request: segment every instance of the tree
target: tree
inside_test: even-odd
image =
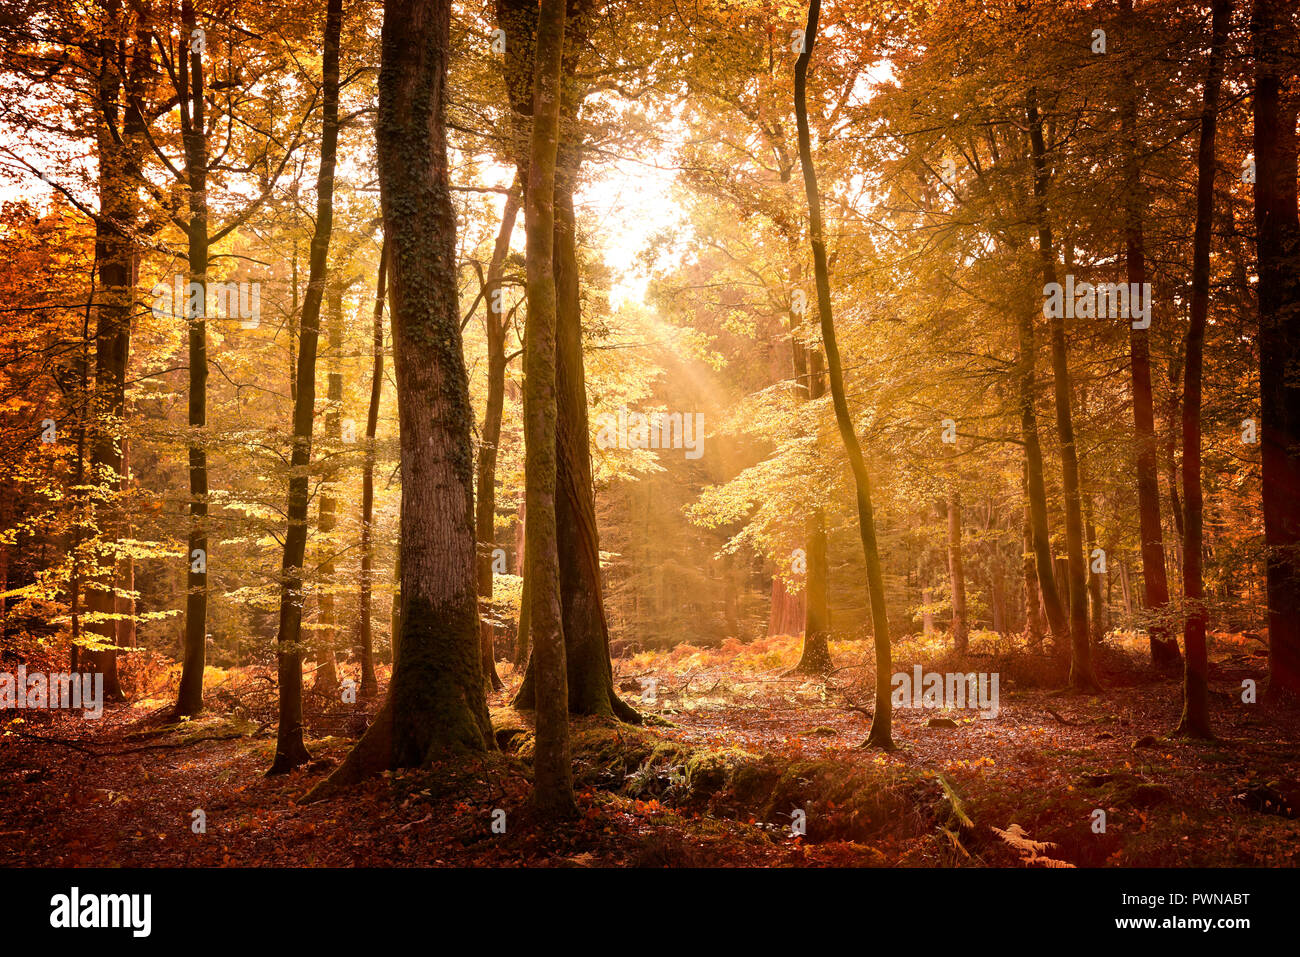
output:
[[[796,671],[814,674],[827,674],[833,665],[829,649],[830,622],[829,603],[829,566],[825,511],[814,507],[805,518],[805,538],[806,572],[804,582],[804,598],[803,647]],[[812,402],[824,397],[826,388],[821,350],[806,345],[800,340],[797,327],[804,317],[791,313],[791,340],[796,378],[796,390],[802,400]]]
[[[967,651],[969,632],[967,617],[965,576],[962,552],[962,509],[960,491],[954,480],[949,487],[947,502],[948,556],[952,598],[952,637],[954,649],[960,655]]]
[[[509,360],[505,349],[509,315],[505,312],[502,280],[505,263],[521,200],[521,191],[515,182],[507,194],[505,206],[486,276],[482,282],[481,295],[485,302],[485,319],[488,353],[488,389],[477,470],[475,525],[478,549],[476,570],[479,596],[486,603],[494,596],[493,552],[495,543],[496,469],[502,426],[506,371]],[[494,626],[487,618],[488,608],[481,609],[482,660],[485,678],[494,690],[504,687],[495,669]]]
[[[308,529],[309,479],[315,409],[315,371],[322,303],[327,279],[327,263],[333,219],[333,195],[339,122],[339,53],[343,0],[328,0],[324,39],[322,140],[317,185],[316,223],[311,242],[308,285],[301,316],[293,422],[293,446],[288,494],[288,523],[281,567],[280,619],[278,636],[279,716],[276,753],[269,774],[283,774],[311,759],[303,742],[302,677],[303,567]]]
[[[181,35],[177,45],[155,39],[163,66],[173,82],[182,147],[180,166],[173,162],[151,136],[148,141],[156,158],[187,192],[188,220],[172,214],[172,222],[185,233],[188,282],[184,309],[187,328],[189,512],[185,561],[187,584],[182,668],[175,711],[180,716],[197,714],[203,708],[203,678],[206,656],[210,553],[209,549],[208,384],[209,367],[207,317],[208,281],[211,247],[240,228],[267,201],[301,140],[302,126],[297,130],[275,165],[270,162],[269,148],[249,164],[266,170],[263,189],[218,229],[210,230],[212,171],[208,139],[211,129],[205,111],[219,84],[226,91],[239,85],[238,72],[232,65],[231,78],[209,85],[205,73],[207,30],[200,25],[192,0],[181,0]],[[273,133],[266,134],[266,143],[277,142]],[[232,58],[236,44],[229,44]]]
[[[335,564],[336,547],[331,537],[337,526],[338,501],[329,483],[322,483],[319,498],[318,529],[325,554],[319,563],[318,609],[319,619],[317,633],[311,643],[316,651],[317,669],[313,687],[332,697],[339,687],[339,682],[336,650],[338,625],[334,594],[336,569]],[[328,371],[327,376],[327,402],[324,417],[324,435],[327,445],[335,455],[343,437],[341,410],[343,395],[343,377],[340,366],[343,349],[343,313],[344,281],[337,275],[344,263],[341,256],[332,270],[335,274],[327,284],[326,298]]]
[[[388,267],[388,244],[385,238],[381,248],[373,314],[372,363],[370,394],[367,415],[365,459],[363,469],[361,517],[358,653],[361,669],[360,699],[372,698],[378,694],[378,683],[375,669],[372,630],[372,601],[374,577],[374,547],[373,543],[375,446],[383,384],[384,330],[383,318]]]
[[[839,431],[848,455],[855,483],[859,527],[867,568],[876,657],[876,684],[875,707],[866,744],[888,750],[892,749],[890,690],[891,686],[889,621],[886,609],[883,576],[877,544],[869,475],[847,404],[842,368],[832,315],[829,277],[816,172],[813,166],[806,99],[807,69],[817,34],[820,0],[811,0],[806,31],[795,71],[794,99],[798,129],[799,153],[808,205],[810,242],[812,247],[819,313],[828,374]]]
[[[385,702],[368,730],[338,769],[310,793],[317,800],[367,775],[395,767],[417,767],[447,754],[488,751],[494,747],[481,669],[472,500],[471,410],[461,337],[455,261],[455,216],[451,201],[446,138],[446,75],[450,44],[450,0],[386,0],[383,26],[376,139],[384,233],[388,246],[391,317],[400,428],[402,487],[400,550],[400,635],[394,647],[394,670]]]
[[[582,343],[581,297],[573,194],[582,160],[581,131],[577,116],[587,90],[578,75],[578,64],[594,17],[592,0],[571,0],[566,8],[567,41],[563,54],[558,106],[561,135],[557,148],[554,207],[553,267],[556,289],[557,496],[556,513],[569,706],[573,713],[613,716],[636,723],[640,718],[614,691],[602,581],[590,453],[590,436]],[[521,0],[500,0],[497,6],[497,21],[509,37],[503,69],[512,109],[517,166],[523,176],[531,159],[522,155],[520,138],[535,107],[533,93],[537,7]],[[529,665],[514,700],[515,707],[530,708],[535,704],[533,667]],[[521,613],[520,640],[525,642],[535,624]],[[533,565],[525,563],[526,584]]]
[[[1169,598],[1160,510],[1158,475],[1158,450],[1155,430],[1150,361],[1150,334],[1148,328],[1130,323],[1130,362],[1133,404],[1135,457],[1139,520],[1140,546],[1146,608],[1157,618],[1149,626],[1151,658],[1155,668],[1167,669],[1176,666],[1181,658],[1177,643],[1170,635],[1167,624],[1162,620]],[[1125,253],[1126,278],[1131,288],[1140,288],[1147,280],[1145,249],[1142,215],[1144,200],[1137,122],[1137,100],[1131,56],[1126,56],[1120,91],[1120,112],[1125,151],[1124,177]],[[1130,30],[1134,25],[1132,0],[1119,0]]]
[[[211,239],[208,228],[208,158],[203,59],[204,47],[191,1],[181,0],[182,40],[175,57],[184,157],[184,179],[188,190],[189,218],[185,225],[189,274],[187,312],[189,367],[188,407],[189,425],[193,436],[189,448],[190,504],[187,549],[184,559],[187,566],[187,591],[183,661],[175,711],[179,716],[192,715],[202,710],[203,676],[206,655],[208,579],[208,539],[207,526],[209,483],[207,450],[201,438],[207,424],[207,393],[208,363],[206,313],[208,256]]]
[[[155,76],[149,55],[149,24],[142,18],[135,21],[114,1],[103,4],[108,20],[98,41],[98,114],[97,143],[100,214],[96,217],[95,255],[101,295],[96,307],[94,425],[91,447],[91,475],[106,504],[125,489],[127,481],[125,415],[125,387],[143,231],[147,229],[139,202],[140,175],[147,146],[144,139],[144,118],[140,105]],[[93,616],[86,629],[103,645],[117,644],[119,615],[118,586],[122,563],[115,552],[125,523],[118,509],[106,522],[85,592],[88,612]],[[86,650],[80,666],[104,673],[104,692],[107,700],[122,700],[115,650]]]
[[[1196,218],[1193,239],[1193,268],[1189,326],[1187,331],[1182,422],[1184,513],[1183,584],[1186,607],[1184,629],[1185,668],[1183,709],[1177,733],[1202,739],[1211,737],[1208,702],[1207,613],[1204,603],[1203,560],[1203,506],[1201,430],[1203,355],[1210,289],[1210,253],[1214,206],[1215,146],[1224,54],[1232,6],[1230,0],[1213,0],[1212,9],[1211,42],[1204,92],[1197,160]]]
[[[1092,692],[1098,689],[1091,661],[1091,638],[1088,625],[1087,564],[1084,552],[1084,536],[1078,459],[1071,406],[1072,397],[1066,346],[1063,310],[1054,310],[1051,320],[1051,346],[1057,427],[1061,453],[1066,520],[1066,540],[1069,582],[1069,628],[1071,644],[1070,688],[1079,691]],[[1038,227],[1039,254],[1045,286],[1056,283],[1056,265],[1051,228],[1046,207],[1047,190],[1051,179],[1036,91],[1032,87],[1027,99],[1027,115],[1032,153],[1034,209]]]
[[[576,814],[568,738],[568,694],[556,525],[556,315],[557,285],[553,269],[554,250],[556,153],[559,139],[560,74],[566,24],[564,0],[542,0],[536,36],[531,139],[525,209],[528,313],[524,351],[525,389],[527,543],[530,583],[530,622],[536,718],[534,804],[548,818]]]
[[[1300,697],[1300,377],[1300,224],[1297,220],[1296,59],[1297,34],[1294,11],[1278,0],[1255,0],[1251,26],[1255,62],[1254,117],[1255,188],[1254,195],[1258,273],[1258,304],[1264,515],[1269,636],[1270,696]]]

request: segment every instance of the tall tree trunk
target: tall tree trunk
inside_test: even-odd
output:
[[[1263,490],[1269,633],[1270,697],[1300,698],[1300,224],[1297,220],[1297,61],[1295,11],[1280,0],[1256,0],[1251,26],[1255,60],[1254,135],[1256,178],[1254,199],[1257,234]]]
[[[81,619],[82,615],[81,546],[85,532],[87,505],[84,492],[86,473],[87,410],[90,393],[90,314],[96,290],[96,281],[99,264],[97,258],[91,265],[88,295],[83,317],[78,360],[76,365],[80,407],[77,415],[74,481],[77,492],[74,497],[75,516],[70,535],[69,609],[70,615],[70,670],[76,672],[84,666],[81,661]]]
[[[321,547],[325,553],[319,565],[318,591],[319,624],[311,643],[315,651],[317,666],[313,687],[328,697],[336,696],[340,684],[337,662],[337,617],[334,590],[335,578],[334,543],[329,539],[337,524],[337,501],[330,486],[322,484],[319,501],[318,526]],[[336,448],[342,437],[342,375],[340,364],[343,345],[343,287],[337,282],[327,283],[326,306],[328,368],[327,381],[327,403],[324,416],[324,439]]]
[[[1170,669],[1180,662],[1181,657],[1176,640],[1170,634],[1166,614],[1169,597],[1160,511],[1158,472],[1158,448],[1154,420],[1154,406],[1150,364],[1149,330],[1145,328],[1133,328],[1130,322],[1130,363],[1133,403],[1136,476],[1141,552],[1146,609],[1152,617],[1148,630],[1152,665],[1161,669]],[[1126,279],[1131,288],[1140,288],[1147,280],[1142,212],[1147,203],[1141,180],[1140,146],[1137,128],[1137,105],[1132,66],[1126,66],[1123,72],[1120,99],[1121,126],[1126,149],[1124,174],[1125,240]],[[1120,0],[1120,9],[1128,24],[1134,26],[1132,0]]]
[[[809,212],[809,230],[813,256],[820,320],[832,396],[838,428],[854,475],[859,524],[866,565],[875,644],[876,690],[873,718],[866,744],[888,750],[893,749],[891,711],[891,648],[882,569],[877,545],[869,475],[847,404],[841,361],[833,321],[828,268],[816,174],[813,166],[806,100],[807,69],[817,35],[821,0],[811,0],[802,49],[795,66],[794,99],[797,123],[799,152]]]
[[[1028,494],[1028,459],[1023,464],[1022,488],[1025,492],[1022,523],[1022,571],[1025,619],[1024,639],[1028,648],[1035,651],[1041,651],[1043,638],[1042,621],[1039,610],[1040,604],[1040,592],[1036,562],[1037,555],[1034,546],[1031,509]]]
[[[377,695],[378,687],[374,661],[372,619],[374,546],[373,535],[375,444],[382,395],[384,334],[383,316],[386,293],[388,261],[388,242],[385,238],[381,247],[373,314],[372,376],[366,428],[366,450],[363,471],[362,496],[358,652],[361,668],[360,699],[369,699]]]
[[[1042,452],[1039,438],[1036,407],[1036,349],[1034,341],[1034,309],[1027,308],[1021,311],[1017,327],[1019,355],[1018,374],[1021,436],[1024,454],[1026,505],[1030,531],[1030,543],[1038,586],[1054,645],[1058,651],[1068,645],[1069,626],[1061,596],[1056,586],[1050,534]]]
[[[1051,345],[1057,427],[1061,450],[1066,526],[1066,541],[1069,581],[1069,628],[1071,643],[1070,687],[1076,691],[1095,692],[1098,686],[1092,667],[1088,615],[1087,577],[1078,462],[1071,410],[1071,389],[1067,358],[1063,310],[1056,310],[1057,315],[1051,318]],[[1037,105],[1036,91],[1031,89],[1027,101],[1027,114],[1032,152],[1034,205],[1039,237],[1039,251],[1043,283],[1056,283],[1055,256],[1046,206],[1046,194],[1050,179],[1041,120]]]
[[[1093,641],[1099,641],[1106,632],[1106,609],[1102,589],[1102,574],[1093,570],[1093,561],[1092,556],[1097,547],[1097,538],[1096,531],[1091,515],[1091,503],[1085,499],[1085,529],[1086,555],[1089,561],[1087,586],[1090,606],[1090,617]]]
[[[967,617],[965,579],[962,551],[962,510],[960,492],[954,481],[949,486],[947,501],[947,545],[951,592],[951,636],[955,652],[963,655],[968,649],[969,629]]]
[[[125,409],[125,379],[130,347],[131,325],[139,254],[138,245],[128,234],[126,225],[136,222],[139,213],[131,171],[138,169],[142,153],[140,113],[132,106],[123,106],[123,100],[138,92],[145,57],[129,55],[124,25],[116,23],[100,37],[98,86],[99,124],[97,129],[98,189],[101,215],[96,221],[96,257],[101,293],[96,305],[94,396],[87,409],[91,416],[91,482],[104,490],[98,523],[100,539],[85,590],[86,605],[91,617],[87,629],[101,646],[117,643],[117,548],[123,517],[116,503],[125,485],[122,420]],[[102,673],[105,699],[122,701],[115,650],[86,650],[80,667]],[[116,19],[122,12],[117,2],[105,3],[105,13]],[[125,81],[120,72],[122,62],[129,64]]]
[[[825,675],[833,668],[829,648],[830,629],[828,540],[825,530],[825,514],[822,508],[813,508],[805,518],[805,568],[803,646],[796,672]],[[796,377],[796,393],[806,401],[814,401],[824,396],[826,388],[824,365],[820,349],[806,347],[797,336],[797,324],[802,318],[791,314],[791,339]]]
[[[1203,349],[1209,302],[1210,262],[1214,197],[1215,145],[1224,53],[1231,10],[1231,0],[1212,0],[1212,37],[1203,104],[1197,160],[1197,196],[1189,328],[1187,334],[1182,422],[1185,529],[1183,556],[1184,602],[1187,610],[1184,626],[1185,665],[1183,710],[1177,730],[1181,735],[1211,738],[1208,699],[1207,617],[1202,572],[1203,548],[1203,494],[1201,480],[1201,428]]]
[[[791,591],[779,573],[775,572],[772,577],[770,596],[768,628],[768,636],[789,636],[801,633],[805,623],[804,601],[806,596],[804,591]]]
[[[555,180],[553,263],[557,301],[556,323],[557,459],[556,517],[559,540],[560,581],[570,709],[573,713],[610,716],[639,723],[639,714],[619,698],[614,690],[599,555],[599,539],[595,510],[582,341],[581,308],[573,195],[582,158],[578,115],[585,89],[576,74],[593,13],[591,0],[567,0],[566,24],[569,40],[563,53],[559,119],[563,134],[557,152]],[[514,112],[520,118],[532,109],[530,64],[537,5],[519,0],[499,0],[498,21],[515,41],[508,42],[505,72]],[[534,674],[530,664],[514,700],[515,707],[531,708],[534,701]],[[518,163],[521,174],[528,168],[528,157]]]
[[[195,715],[203,708],[203,677],[206,654],[206,620],[208,585],[208,466],[204,436],[206,432],[208,367],[206,329],[206,314],[208,251],[207,150],[205,112],[205,88],[201,45],[189,43],[198,23],[190,0],[181,3],[182,25],[182,52],[189,46],[190,57],[178,56],[184,153],[190,218],[187,230],[187,254],[189,277],[187,313],[189,382],[188,397],[190,504],[186,561],[187,571],[187,593],[183,661],[176,710],[179,716]]]
[[[565,29],[565,0],[542,0],[536,34],[533,119],[525,213],[528,311],[524,358],[525,389],[527,536],[531,578],[530,619],[536,724],[534,807],[547,818],[576,814],[568,736],[568,694],[562,614],[556,517],[557,421],[556,364],[557,283],[554,271],[556,154],[559,136],[559,88]]]
[[[480,633],[482,661],[485,678],[493,689],[500,690],[503,686],[496,670],[494,647],[495,628],[487,618],[494,585],[492,552],[495,546],[496,472],[505,392],[507,319],[503,297],[499,295],[503,270],[521,200],[517,179],[507,196],[502,219],[484,284],[488,357],[487,399],[478,460],[476,506],[477,574],[478,594],[482,601]]]
[[[450,0],[385,0],[376,135],[384,234],[389,245],[391,318],[400,428],[402,489],[400,545],[401,576],[400,634],[394,644],[395,665],[387,696],[371,727],[337,770],[304,799],[318,800],[368,775],[398,767],[416,767],[449,753],[486,751],[494,748],[479,655],[472,493],[471,405],[461,337],[456,275],[456,221],[450,193],[446,135],[446,70],[450,47]]]
[[[325,29],[323,63],[323,111],[320,165],[316,184],[317,198],[316,222],[311,241],[308,284],[302,310],[293,420],[293,444],[288,492],[288,521],[281,567],[281,601],[277,649],[279,688],[279,717],[276,752],[269,774],[284,774],[310,759],[303,740],[302,665],[303,567],[308,529],[309,483],[315,404],[315,371],[322,300],[325,292],[328,252],[332,229],[334,176],[338,134],[339,45],[342,17],[342,0],[328,0]]]

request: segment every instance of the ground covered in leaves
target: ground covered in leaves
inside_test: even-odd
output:
[[[165,682],[131,704],[111,706],[98,721],[38,712],[8,713],[0,726],[0,865],[215,866],[235,865],[688,866],[1289,866],[1300,853],[1300,726],[1296,714],[1243,701],[1243,681],[1264,682],[1264,646],[1253,636],[1215,636],[1211,677],[1214,742],[1172,738],[1181,706],[1178,677],[1151,674],[1134,636],[1111,636],[1098,657],[1104,692],[1096,696],[1063,695],[1064,666],[989,635],[978,635],[962,660],[944,654],[941,641],[901,643],[893,669],[999,673],[999,712],[896,710],[893,753],[865,749],[872,679],[868,643],[833,644],[836,670],[825,679],[792,674],[800,642],[787,638],[629,654],[615,662],[620,693],[648,718],[642,727],[576,719],[572,734],[581,818],[557,827],[530,820],[528,802],[532,734],[528,714],[511,711],[508,692],[492,696],[499,753],[375,778],[342,796],[307,805],[299,801],[346,753],[367,722],[364,709],[309,698],[311,764],[283,777],[265,778],[274,750],[273,712],[253,690],[266,684],[264,674],[212,671],[206,715],[178,724],[164,724]]]

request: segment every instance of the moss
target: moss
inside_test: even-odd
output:
[[[190,744],[209,739],[220,739],[235,735],[251,736],[259,729],[257,722],[241,717],[216,714],[189,721],[181,722],[168,728],[175,731],[177,742],[184,744]]]
[[[758,762],[757,756],[740,749],[730,748],[697,752],[687,759],[685,769],[686,783],[693,797],[699,798],[721,791],[730,784],[738,768]]]
[[[782,775],[783,770],[773,758],[768,757],[751,764],[742,764],[733,769],[731,790],[737,802],[743,806],[757,806],[773,788]]]
[[[759,756],[738,748],[702,748],[665,738],[644,727],[594,717],[573,719],[569,731],[576,786],[642,799],[654,799],[669,807],[704,807],[716,818],[759,819],[772,831],[788,833],[793,809],[803,810],[807,824],[806,841],[869,840],[885,833],[921,834],[954,815],[936,781],[871,765],[861,767],[848,756],[795,761],[772,755]],[[502,756],[526,768],[532,753],[531,713],[494,708],[491,719],[498,731],[511,733],[513,754]]]
[[[1108,807],[1125,807],[1150,808],[1173,801],[1172,792],[1165,786],[1151,782],[1130,771],[1104,772],[1086,775],[1081,780],[1082,785],[1096,792],[1099,801]]]
[[[841,760],[819,759],[794,762],[788,766],[774,785],[762,812],[764,820],[774,824],[788,826],[793,810],[803,810],[807,829],[805,837],[810,842],[832,840],[865,840],[890,830],[909,826],[903,817],[911,808],[900,787],[903,782],[875,769],[855,766]]]

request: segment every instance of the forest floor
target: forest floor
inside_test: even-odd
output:
[[[1265,681],[1264,647],[1252,636],[1217,635],[1212,642],[1211,705],[1216,740],[1202,743],[1170,736],[1182,708],[1179,677],[1151,674],[1133,637],[1109,637],[1097,660],[1104,691],[1094,696],[1062,694],[1063,672],[1056,659],[1010,651],[993,636],[976,636],[964,660],[918,641],[897,649],[894,670],[999,672],[998,713],[896,709],[893,753],[862,749],[870,718],[854,694],[870,682],[869,643],[833,643],[837,670],[826,680],[788,674],[798,657],[800,640],[785,638],[634,654],[614,661],[620,694],[649,718],[643,727],[577,718],[572,734],[581,817],[562,827],[536,825],[528,816],[529,716],[508,709],[508,692],[491,696],[500,752],[416,771],[385,774],[334,798],[306,805],[300,799],[344,757],[366,720],[349,706],[309,712],[311,765],[272,779],[264,776],[274,751],[273,712],[231,689],[265,687],[266,675],[209,669],[208,713],[179,725],[160,724],[165,694],[111,707],[95,721],[46,712],[9,713],[0,725],[0,866],[213,866],[555,865],[870,866],[1289,866],[1300,861],[1300,717],[1242,701],[1243,680]]]

